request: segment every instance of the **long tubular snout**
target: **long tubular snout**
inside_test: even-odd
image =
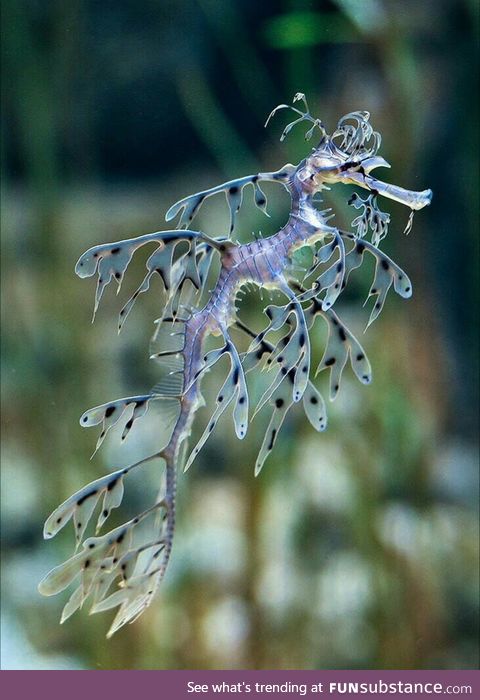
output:
[[[431,203],[432,195],[432,190],[428,189],[420,192],[416,191],[407,190],[401,187],[381,181],[369,175],[363,175],[360,173],[354,173],[348,172],[348,179],[367,189],[377,191],[380,195],[405,205],[414,210],[419,210]]]

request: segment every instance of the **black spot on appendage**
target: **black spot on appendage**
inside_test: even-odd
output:
[[[118,480],[118,478],[116,478],[109,483],[107,487],[107,491],[111,491],[115,486]]]
[[[97,490],[95,489],[82,496],[77,502],[77,506],[79,506],[83,504],[87,499],[96,494],[97,494]]]
[[[361,361],[363,360],[365,356],[361,353],[357,355],[356,358],[357,361]]]
[[[358,242],[356,246],[356,252],[359,254],[363,254],[364,250],[365,250],[365,245],[363,244],[364,243]]]
[[[325,361],[325,366],[328,367],[334,365],[336,361],[336,358],[332,357]]]
[[[237,193],[239,189],[238,186],[231,186],[229,189],[229,193],[231,194],[235,194]]]
[[[345,342],[347,338],[346,339],[346,334],[344,329],[343,327],[339,327],[338,334],[339,332],[339,336],[342,342]]]
[[[316,396],[312,396],[310,399],[310,403],[314,405],[318,404],[318,398]]]
[[[245,396],[241,396],[239,399],[239,404],[244,404],[245,400]]]
[[[116,408],[116,406],[109,406],[105,411],[105,417],[108,418],[115,412]]]
[[[388,271],[390,266],[389,267],[389,263],[386,260],[382,259],[381,261],[381,265],[384,270]]]
[[[277,431],[276,429],[273,429],[271,435],[270,441],[268,446],[268,450],[272,450],[274,445],[276,435]]]
[[[112,248],[110,252],[111,252],[112,255],[118,254],[120,252],[121,248],[119,247],[114,247],[116,248]]]
[[[235,385],[238,383],[239,377],[239,371],[238,367],[236,367],[233,374],[233,381]]]
[[[303,333],[301,333],[299,339],[299,343],[300,347],[303,347],[305,344],[305,334]]]
[[[281,398],[277,398],[275,402],[276,409],[277,408],[281,408],[284,404],[284,400]]]

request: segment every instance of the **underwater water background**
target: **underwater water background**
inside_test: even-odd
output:
[[[104,669],[229,668],[472,668],[478,666],[478,206],[478,107],[473,95],[478,52],[478,4],[470,0],[330,0],[306,1],[125,0],[121,2],[5,0],[3,4],[2,292],[2,668]],[[150,453],[158,446],[159,430],[153,411],[137,424],[123,447],[115,430],[90,462],[97,434],[78,425],[83,410],[113,398],[141,392],[155,384],[155,368],[148,360],[148,342],[163,302],[158,281],[137,303],[120,336],[116,332],[117,311],[141,279],[144,258],[132,262],[120,298],[108,289],[92,327],[94,280],[78,280],[73,269],[78,256],[91,245],[167,228],[163,214],[179,198],[232,178],[300,161],[309,151],[300,126],[281,144],[278,139],[286,121],[279,114],[265,131],[264,120],[274,106],[289,101],[298,90],[306,93],[312,113],[332,129],[343,113],[366,108],[383,139],[381,153],[393,166],[383,178],[410,189],[433,188],[433,205],[416,215],[411,235],[402,235],[409,212],[399,205],[383,203],[393,218],[383,249],[412,277],[415,295],[406,302],[390,294],[380,318],[362,335],[369,313],[362,305],[372,278],[365,265],[336,307],[364,345],[373,366],[373,385],[364,388],[347,369],[325,433],[315,434],[300,410],[292,410],[259,479],[252,472],[268,417],[256,416],[243,443],[238,441],[227,417],[188,473],[179,477],[177,527],[172,558],[156,601],[137,622],[106,642],[110,613],[89,617],[85,609],[61,626],[57,623],[68,592],[46,600],[36,592],[38,580],[72,550],[73,534],[68,527],[49,543],[42,540],[43,521],[53,508],[84,483]],[[259,230],[267,236],[283,225],[289,207],[286,195],[268,186],[270,220],[245,201],[238,219],[243,241]],[[144,506],[159,477],[157,465],[130,482],[120,517],[127,518]],[[222,198],[205,206],[196,224],[211,235],[225,235],[228,217]],[[240,315],[259,331],[263,324],[261,299],[254,293],[243,301]],[[345,228],[354,214],[344,205],[352,189],[337,186],[328,196]],[[211,401],[224,375],[215,370],[205,387]],[[197,415],[193,437],[200,435],[208,415],[204,408]],[[319,360],[326,340],[320,326],[313,342]],[[327,376],[320,375],[315,384],[327,395]]]

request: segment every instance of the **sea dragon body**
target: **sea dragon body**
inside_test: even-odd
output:
[[[376,259],[375,277],[368,296],[376,297],[369,324],[379,315],[391,285],[405,299],[413,294],[409,277],[378,247],[388,228],[389,216],[379,210],[376,201],[378,194],[407,205],[412,212],[430,204],[431,191],[413,192],[379,181],[370,174],[374,168],[389,165],[377,154],[381,137],[371,128],[368,112],[354,112],[341,119],[333,136],[329,136],[320,120],[312,118],[303,94],[297,93],[293,102],[303,101],[306,111],[291,107],[300,116],[283,130],[282,141],[294,125],[304,121],[313,123],[305,138],[320,130],[321,142],[298,166],[288,164],[281,169],[237,179],[180,200],[166,212],[167,222],[180,215],[177,229],[93,247],[81,256],[75,269],[80,278],[98,274],[95,313],[106,285],[114,278],[120,287],[126,269],[136,249],[151,242],[158,246],[146,261],[147,275],[119,313],[119,330],[139,295],[148,290],[152,276],[157,273],[163,281],[166,297],[163,315],[158,319],[153,345],[161,348],[152,355],[168,374],[149,394],[120,399],[89,410],[80,419],[82,426],[102,425],[97,450],[110,429],[129,413],[121,438],[125,439],[135,420],[144,415],[152,401],[160,401],[175,412],[172,432],[166,445],[157,453],[88,484],[60,505],[45,522],[44,537],[51,538],[73,517],[77,544],[83,549],[45,576],[38,588],[45,596],[61,591],[80,575],[80,582],[63,610],[62,623],[90,597],[93,613],[120,606],[108,635],[135,619],[148,606],[169,562],[175,525],[176,474],[180,464],[188,468],[213,431],[222,413],[233,401],[233,417],[237,438],[244,439],[248,428],[249,402],[246,374],[263,362],[275,375],[258,403],[256,412],[268,402],[274,409],[254,468],[258,475],[290,407],[301,400],[308,419],[316,430],[326,429],[325,401],[310,380],[310,329],[318,315],[328,323],[329,335],[325,352],[317,370],[330,369],[330,399],[335,397],[348,358],[358,379],[367,385],[371,380],[371,367],[362,346],[332,309],[353,270],[362,264],[365,251]],[[246,185],[253,185],[255,205],[266,213],[267,200],[259,182],[279,182],[291,193],[291,211],[286,225],[271,237],[240,244],[230,238],[218,239],[188,228],[205,199],[224,191],[230,208],[230,237]],[[165,482],[155,503],[140,515],[103,535],[81,540],[95,508],[103,496],[96,532],[122,500],[124,478],[129,472],[156,458],[165,461]],[[331,210],[319,211],[314,202],[315,194],[335,183],[354,184],[370,191],[366,200],[354,193],[349,203],[361,212],[352,223],[356,234],[330,225]],[[185,462],[184,455],[196,410],[205,403],[201,394],[201,379],[224,355],[230,358],[230,371],[217,396],[214,411],[200,439]],[[250,284],[285,295],[285,306],[268,305],[264,310],[270,323],[257,335],[238,318],[236,304],[239,292]],[[304,276],[311,286],[303,286],[295,277],[292,259],[296,250],[307,245],[314,250],[313,263]],[[190,307],[192,294],[204,295],[213,254],[218,253],[221,265],[216,283],[203,307]],[[229,333],[232,327],[252,338],[247,351],[240,355]],[[206,352],[207,338],[219,337],[224,344]],[[274,344],[266,336],[285,327],[287,333]],[[115,579],[120,578],[119,588],[111,592]],[[289,105],[279,105],[270,116]],[[336,252],[336,260],[324,269]],[[371,230],[371,243],[364,237]]]

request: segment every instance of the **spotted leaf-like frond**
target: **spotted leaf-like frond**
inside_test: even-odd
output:
[[[167,212],[165,216],[166,221],[170,221],[180,214],[177,226],[178,229],[187,228],[191,223],[204,201],[211,196],[221,192],[225,194],[230,213],[230,225],[229,230],[230,234],[234,232],[237,215],[242,203],[244,188],[248,185],[252,185],[254,190],[254,203],[263,213],[267,214],[267,197],[258,184],[261,181],[281,182],[284,186],[294,171],[294,166],[287,164],[282,169],[272,172],[259,173],[229,181],[220,185],[186,197],[173,204]]]
[[[371,383],[371,367],[364,350],[359,342],[342,322],[333,310],[326,312],[321,312],[328,325],[328,338],[323,357],[318,366],[316,374],[329,367],[330,373],[330,397],[333,401],[339,389],[342,373],[349,357],[355,374],[362,383],[367,384]]]

